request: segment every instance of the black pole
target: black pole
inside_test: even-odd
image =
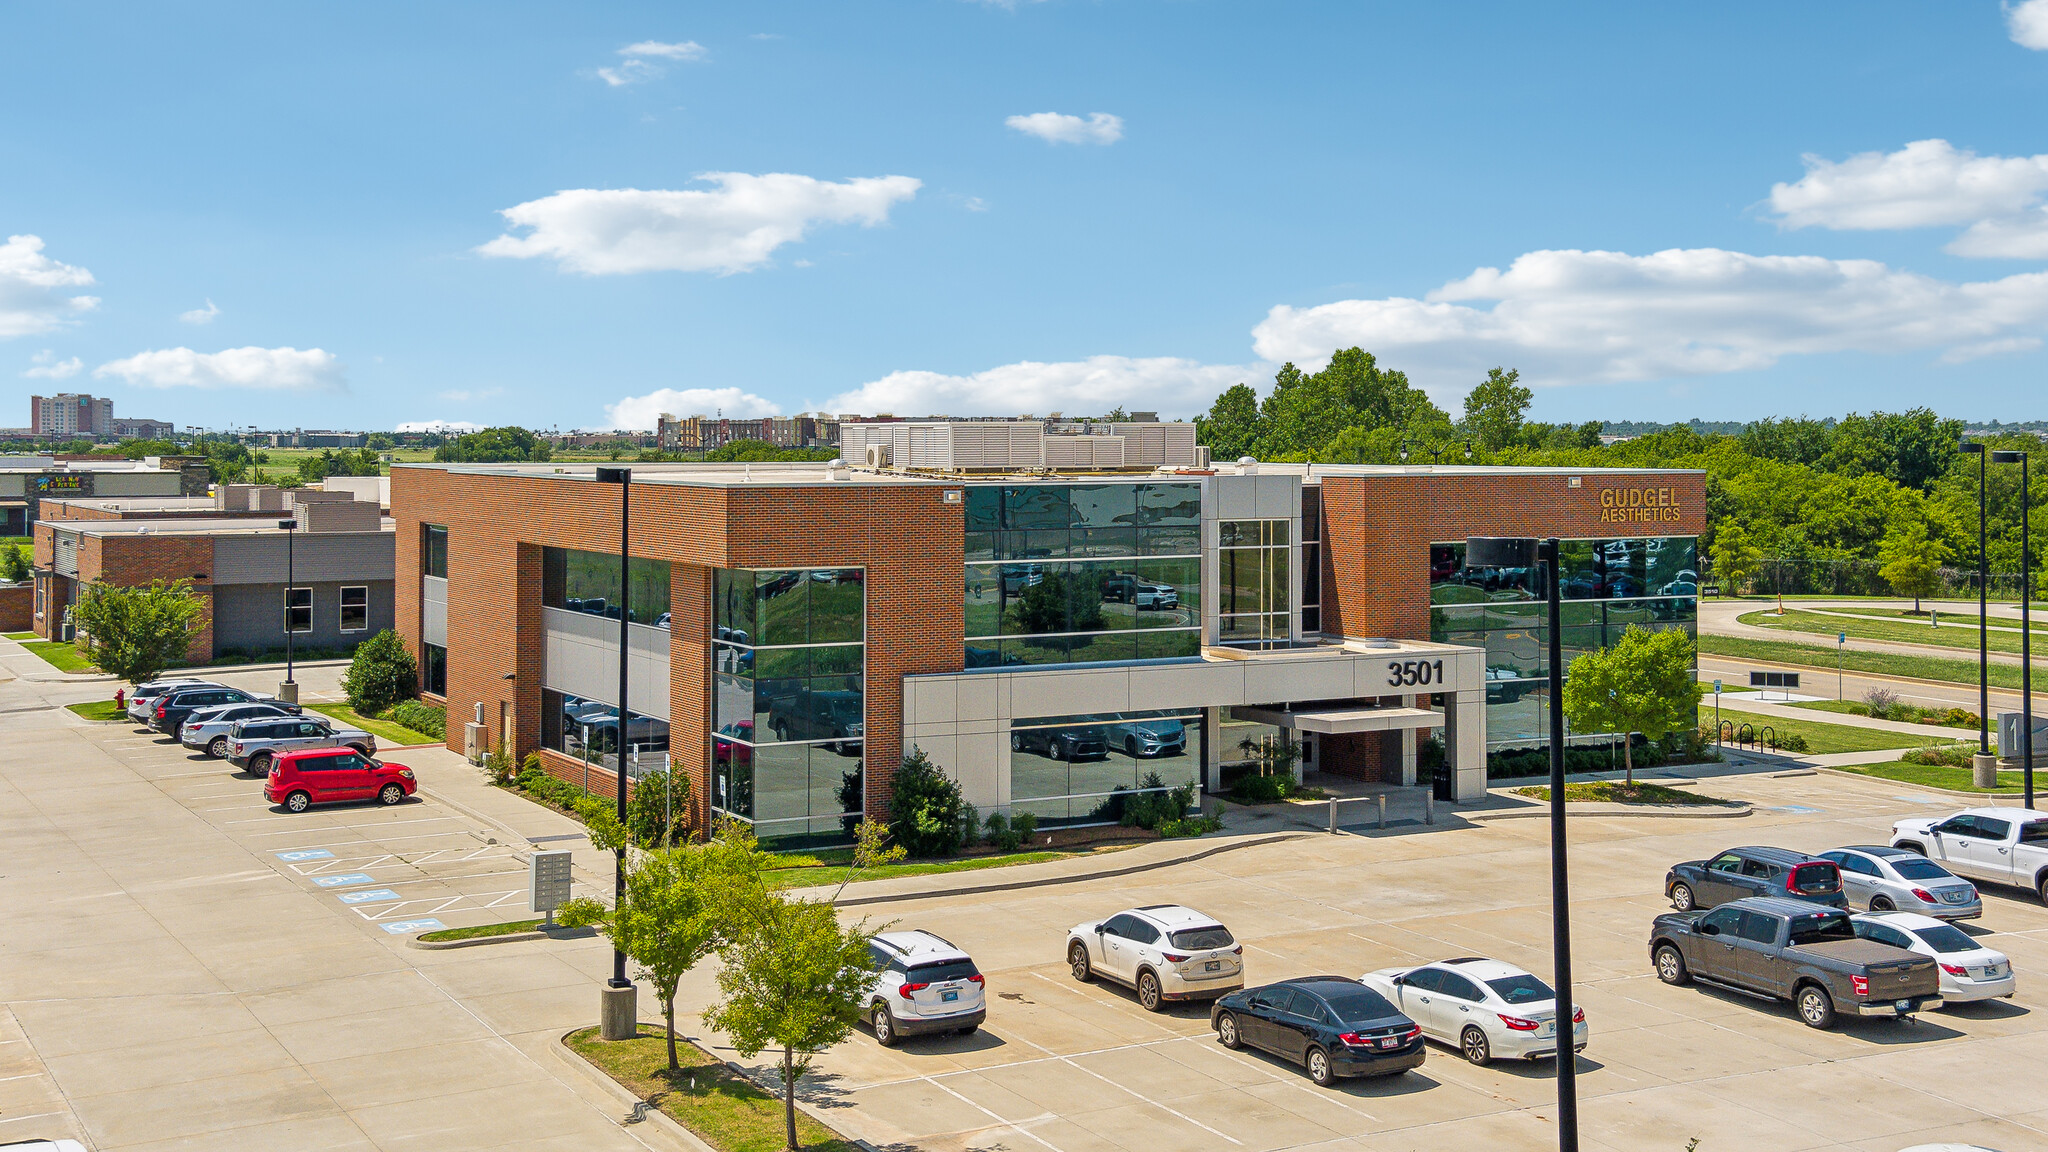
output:
[[[1992,456],[1995,463],[2020,463],[2022,471],[2021,506],[2022,514],[2021,601],[2022,641],[2022,699],[2020,745],[2023,779],[2024,808],[2034,808],[2033,763],[2033,722],[2031,684],[2030,607],[2032,595],[2030,532],[2029,520],[2031,497],[2029,473],[2030,455],[2028,451],[1999,451]]]
[[[1547,566],[1548,674],[1549,700],[1551,874],[1553,909],[1553,935],[1557,1046],[1559,1152],[1579,1152],[1576,1084],[1575,1011],[1571,997],[1571,962],[1567,880],[1563,686],[1561,631],[1560,539],[1547,538],[1540,549]]]
[[[294,649],[292,621],[295,576],[295,520],[280,521],[280,526],[287,531],[288,559],[284,617],[287,658],[287,670],[286,683],[294,683]]]
[[[1988,560],[1986,529],[1986,469],[1989,455],[1984,444],[1965,440],[1958,446],[1963,453],[1979,455],[1980,470],[1979,499],[1980,684],[1980,754],[1990,754],[1988,682]]]
[[[619,662],[618,681],[618,735],[615,741],[616,766],[615,779],[616,816],[623,826],[626,818],[627,793],[626,752],[630,722],[628,702],[629,644],[629,510],[630,468],[599,468],[596,475],[600,481],[619,484],[621,493],[620,518]],[[623,907],[626,893],[625,850],[622,845],[615,849],[615,908]],[[632,985],[626,974],[626,955],[615,947],[610,987],[623,988]]]

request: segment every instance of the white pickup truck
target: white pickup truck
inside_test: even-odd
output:
[[[2024,808],[1988,807],[1968,809],[1942,819],[1910,819],[1894,822],[1891,845],[1922,854],[1945,865],[1951,872],[1981,881],[2030,888],[2048,903],[2048,813]]]

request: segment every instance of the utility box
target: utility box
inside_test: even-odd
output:
[[[481,764],[484,755],[486,738],[483,723],[473,721],[464,724],[463,748],[466,759],[473,764]]]
[[[2019,712],[2004,712],[1997,715],[1997,734],[1999,757],[2006,759],[2019,759],[2023,754],[2023,730],[2024,714]],[[2037,712],[2033,717],[2033,751],[2037,760],[2048,760],[2048,716]]]
[[[567,850],[534,852],[529,867],[529,898],[531,911],[545,913],[552,922],[552,913],[571,898],[572,880],[572,852]]]

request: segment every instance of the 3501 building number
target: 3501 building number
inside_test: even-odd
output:
[[[1396,686],[1426,685],[1443,682],[1443,661],[1439,659],[1434,661],[1419,660],[1395,661],[1389,663],[1389,685]]]

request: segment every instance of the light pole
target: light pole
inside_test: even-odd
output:
[[[1965,440],[1958,445],[1960,452],[1979,456],[1979,580],[1980,606],[1979,619],[1980,641],[1980,751],[1973,759],[1973,784],[1983,787],[1996,787],[1996,761],[1990,750],[1989,731],[1988,670],[1988,558],[1986,532],[1986,467],[1989,455],[1981,442]]]
[[[287,662],[286,677],[279,689],[279,698],[288,703],[296,703],[298,694],[294,676],[293,601],[295,590],[295,519],[280,519],[276,525],[287,534],[287,579],[284,598],[284,622]]]
[[[621,825],[625,824],[627,799],[626,748],[630,722],[628,694],[630,600],[629,585],[629,522],[630,468],[602,467],[595,469],[596,481],[620,486],[620,557],[618,685],[618,734],[615,743],[617,759],[615,776],[616,815]],[[606,1039],[629,1039],[637,1035],[636,988],[626,974],[626,954],[614,947],[613,973],[604,992],[603,1034]],[[623,844],[615,849],[615,908],[623,908],[626,896],[625,851]]]
[[[2029,477],[2029,453],[2023,449],[1993,452],[1991,461],[2001,463],[2019,463],[2021,467],[2022,552],[2021,561],[2022,687],[2022,727],[2020,736],[2023,779],[2024,807],[2031,810],[2034,805],[2033,768],[2033,728],[2031,691],[2030,610],[2032,591],[2029,512],[2031,500]]]
[[[1578,1152],[1575,1027],[1577,1014],[1571,998],[1571,966],[1566,839],[1563,684],[1561,619],[1560,544],[1559,538],[1472,538],[1467,540],[1467,566],[1532,568],[1539,560],[1545,568],[1548,631],[1547,650],[1549,695],[1550,818],[1555,1026],[1557,1030],[1558,1134],[1560,1152]]]

